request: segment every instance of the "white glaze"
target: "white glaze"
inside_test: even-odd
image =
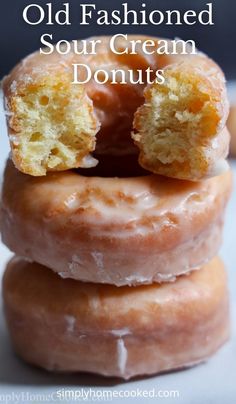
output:
[[[126,365],[128,357],[128,352],[125,346],[124,340],[121,338],[120,337],[117,341],[117,348],[118,362],[118,366],[121,377],[125,375]]]
[[[94,167],[98,164],[98,160],[94,158],[90,155],[86,155],[88,156],[85,156],[82,160],[80,164],[80,167],[85,168],[89,168]]]
[[[104,268],[103,257],[103,253],[97,251],[93,251],[92,253],[91,251],[91,254],[95,262],[95,265],[96,263],[98,269],[102,269]]]
[[[220,175],[229,170],[229,163],[224,159],[220,159],[212,166],[208,172],[208,177],[211,177]]]
[[[15,91],[16,93],[17,88],[17,84],[16,80],[13,80],[10,86],[10,91],[14,93]]]
[[[69,266],[69,270],[73,273],[75,273],[78,269],[82,267],[82,268],[84,267],[83,262],[80,257],[76,254],[72,256],[72,259],[68,266]],[[63,278],[63,273],[62,276]]]
[[[9,134],[9,138],[10,142],[11,142],[15,145],[17,145],[21,142],[19,142],[19,137],[15,135]]]
[[[76,198],[77,195],[76,192],[74,192],[65,199],[64,204],[67,208],[72,209],[76,208],[77,203]]]
[[[76,321],[75,317],[70,315],[65,315],[65,317],[67,328],[67,332],[69,333],[73,333],[74,331],[74,329]]]
[[[126,328],[115,330],[113,330],[109,331],[110,334],[120,338],[124,336],[132,334],[131,333],[131,332],[128,327],[124,327]]]

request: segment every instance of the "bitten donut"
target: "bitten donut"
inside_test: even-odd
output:
[[[192,48],[187,46],[180,40],[176,42],[147,37],[119,35],[116,39],[116,54],[111,49],[111,37],[88,38],[86,47],[90,49],[92,41],[100,41],[94,54],[78,55],[75,51],[62,55],[55,51],[49,55],[35,53],[24,59],[3,81],[9,133],[13,161],[19,170],[35,176],[45,175],[47,171],[55,171],[78,167],[91,167],[98,163],[89,153],[95,151],[99,159],[101,154],[127,154],[138,153],[130,134],[134,125],[133,139],[140,150],[140,164],[145,168],[156,173],[178,178],[196,180],[221,173],[227,167],[225,159],[228,149],[229,139],[227,131],[223,131],[228,113],[228,104],[223,73],[215,63],[202,53],[194,53]],[[86,84],[73,84],[73,64],[88,65],[92,73],[100,66],[107,73],[108,79],[102,84],[97,83],[93,75]],[[114,85],[110,71],[122,70],[127,75],[133,74],[136,85],[119,77]],[[158,69],[164,69],[165,84],[158,84],[153,80]],[[145,73],[149,68],[151,72],[151,80],[137,81],[138,72]],[[76,43],[76,52],[83,50],[85,42],[80,40]],[[85,81],[85,71],[80,69],[80,81]],[[149,52],[144,52],[144,43],[149,44]],[[150,54],[150,43],[154,53]]]
[[[177,56],[177,60],[172,60],[165,69],[165,81],[163,85],[155,84],[147,86],[144,92],[145,101],[134,114],[134,128],[133,139],[140,150],[139,161],[144,168],[155,173],[181,179],[196,180],[216,175],[228,168],[225,159],[228,153],[230,137],[225,127],[229,107],[226,92],[224,76],[216,64],[201,54],[197,56],[189,55],[183,61],[183,57]]]
[[[2,196],[1,215],[1,229],[3,242],[17,255],[31,259],[56,271],[64,278],[72,278],[89,282],[106,283],[118,285],[133,285],[172,280],[178,275],[197,268],[210,259],[217,253],[220,245],[224,210],[231,191],[231,172],[197,183],[170,179],[154,175],[129,178],[108,178],[96,177],[96,168],[92,177],[85,177],[77,172],[69,171],[58,173],[50,173],[45,177],[38,178],[21,174],[9,160],[5,172]]]
[[[139,375],[152,374],[193,365],[207,359],[229,338],[229,328],[228,297],[225,272],[221,261],[216,258],[199,271],[178,278],[175,283],[156,284],[134,288],[125,287],[119,288],[109,285],[86,284],[72,280],[62,280],[50,270],[35,263],[30,263],[20,258],[15,258],[8,265],[3,281],[3,295],[6,318],[14,348],[18,355],[28,362],[51,371],[77,372],[82,371],[97,373],[107,376],[117,376],[126,379]]]

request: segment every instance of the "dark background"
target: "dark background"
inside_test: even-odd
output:
[[[236,79],[236,0],[212,0],[214,12],[214,26],[203,26],[200,24],[189,26],[167,26],[163,25],[159,26],[98,26],[94,23],[89,26],[79,26],[79,19],[80,3],[91,3],[96,4],[99,9],[119,9],[122,3],[127,2],[130,8],[139,9],[139,5],[145,2],[149,10],[155,9],[164,10],[173,9],[184,10],[193,9],[200,12],[210,0],[122,0],[57,0],[51,1],[56,12],[64,2],[69,2],[71,6],[72,26],[47,26],[44,22],[36,26],[31,26],[24,22],[22,16],[22,12],[25,6],[34,3],[44,6],[51,0],[1,0],[0,7],[0,78],[4,75],[23,57],[40,47],[40,36],[45,33],[53,34],[54,43],[61,39],[71,39],[84,38],[94,35],[103,35],[119,33],[139,33],[172,38],[176,36],[185,39],[194,39],[199,49],[207,53],[219,63],[224,70],[228,79]]]

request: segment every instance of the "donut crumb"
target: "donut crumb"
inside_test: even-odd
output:
[[[165,83],[162,85],[155,84],[146,89],[145,96],[146,103],[139,108],[135,115],[134,124],[134,128],[135,132],[132,136],[140,150],[140,163],[144,168],[159,174],[174,177],[186,179],[190,178],[195,179],[201,178],[208,170],[208,166],[207,147],[217,133],[220,120],[220,112],[218,109],[218,100],[216,95],[212,92],[211,83],[206,78],[193,68],[185,67],[183,63],[179,68],[175,67],[167,68],[165,74]]]
[[[43,75],[35,81],[28,82],[26,79],[10,98],[9,109],[15,114],[9,117],[9,124],[11,129],[14,133],[16,141],[12,145],[14,152],[15,163],[20,170],[26,173],[36,176],[44,175],[49,171],[62,170],[84,166],[86,159],[95,148],[95,136],[99,128],[97,120],[94,116],[92,102],[85,94],[83,86],[74,86],[71,82],[71,76],[57,72],[52,75]],[[93,158],[93,165],[96,165],[96,160]]]

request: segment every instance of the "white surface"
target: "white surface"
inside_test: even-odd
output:
[[[208,362],[190,369],[149,378],[144,378],[123,383],[116,380],[87,375],[53,375],[26,365],[15,357],[10,344],[2,313],[0,319],[0,403],[36,403],[45,402],[70,403],[83,401],[69,399],[60,401],[56,396],[56,391],[65,388],[77,391],[79,395],[85,387],[87,394],[90,388],[98,392],[102,390],[123,391],[133,391],[137,389],[143,389],[152,391],[153,388],[160,390],[179,390],[179,398],[113,398],[113,402],[142,403],[163,403],[167,404],[177,402],[181,404],[233,404],[236,400],[236,270],[235,266],[236,262],[236,181],[235,182],[234,192],[227,210],[224,238],[221,254],[228,269],[231,298],[232,326],[232,336],[230,341]],[[1,112],[0,121],[1,135],[0,146],[0,172],[2,171],[8,152],[8,145],[3,114]],[[4,270],[5,263],[11,255],[7,249],[0,243],[0,275]],[[36,400],[35,397],[23,396],[23,392],[44,395]],[[231,162],[235,175],[236,180],[236,162]],[[50,399],[46,394],[55,393]],[[13,393],[22,395],[13,397]],[[106,402],[100,398],[99,402]],[[84,402],[92,402],[91,399]],[[11,395],[7,398],[6,394]]]

